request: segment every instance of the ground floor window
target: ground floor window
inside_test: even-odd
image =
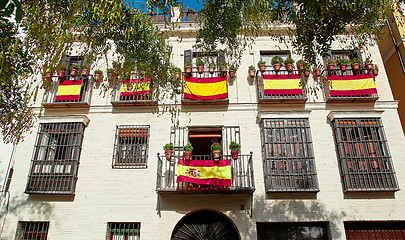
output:
[[[405,221],[392,221],[388,222],[380,221],[355,222],[350,221],[350,222],[344,222],[346,237],[347,240],[360,240],[364,239],[373,240],[383,240],[387,239],[394,240],[405,239]]]
[[[107,232],[107,236],[106,240],[139,240],[140,238],[140,223],[128,222],[109,222],[108,225]]]
[[[329,239],[327,231],[327,222],[285,222],[281,223],[257,223],[257,240],[277,240],[281,239],[288,240],[325,240]]]
[[[49,222],[32,222],[20,221],[18,224],[16,236],[15,240],[46,240],[47,238],[49,226]]]

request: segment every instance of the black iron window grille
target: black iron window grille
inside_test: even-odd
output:
[[[398,185],[390,155],[386,138],[383,130],[382,123],[380,118],[339,118],[332,121],[339,166],[344,191],[395,191],[399,190]]]
[[[148,152],[149,136],[149,130],[150,126],[142,125],[127,125],[123,126],[117,126],[115,142],[113,159],[112,168],[145,168],[147,165]]]
[[[15,239],[18,240],[46,240],[47,238],[49,226],[49,222],[26,222],[20,221],[18,224],[17,231]]]
[[[84,131],[84,123],[74,122],[76,123],[51,123],[41,124],[39,130],[31,163],[30,171],[26,188],[26,193],[65,194],[74,194],[75,187],[77,179],[77,175]]]
[[[139,240],[140,238],[140,223],[124,222],[109,222],[107,228],[107,233],[106,240]]]
[[[267,192],[314,192],[319,191],[318,186],[314,157],[311,137],[309,123],[308,119],[302,118],[289,118],[287,119],[263,119],[261,122],[262,146],[262,153],[264,157],[263,164],[266,189]]]
[[[257,223],[257,239],[260,240],[278,239],[291,240],[303,240],[309,239],[324,240],[328,240],[328,226],[327,222],[284,222],[280,223]]]

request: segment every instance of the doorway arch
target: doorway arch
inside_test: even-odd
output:
[[[219,213],[211,211],[204,210],[192,213],[182,218],[177,224],[173,231],[171,239],[174,240],[239,240],[240,238],[237,230],[233,223],[225,216]]]

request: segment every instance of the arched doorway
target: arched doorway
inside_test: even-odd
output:
[[[210,211],[198,211],[187,216],[180,220],[180,221],[175,228],[172,234],[172,240],[240,240],[239,235],[234,225],[229,219],[222,215],[218,213]]]

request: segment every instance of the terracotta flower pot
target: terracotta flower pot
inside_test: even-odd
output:
[[[232,159],[237,160],[238,158],[239,150],[231,150],[231,155]]]
[[[220,157],[220,152],[222,151],[218,150],[212,150],[213,155],[214,159],[219,159]]]
[[[213,66],[209,67],[209,73],[212,74],[214,73],[215,69],[215,67],[211,67]]]
[[[357,71],[358,71],[360,67],[359,68],[359,63],[356,63],[352,64],[351,68],[352,66],[352,70]]]
[[[171,160],[173,152],[173,150],[165,150],[166,161],[167,160]]]
[[[190,66],[186,66],[185,71],[187,75],[190,75],[192,72],[192,67]]]
[[[110,71],[109,73],[107,73],[108,80],[111,81],[113,80],[113,75]]]
[[[253,70],[249,70],[249,72],[250,78],[254,78],[255,76],[255,71]]]
[[[221,72],[224,74],[226,74],[227,70],[227,68],[228,67],[224,66],[219,67],[221,68]]]
[[[58,78],[64,78],[65,74],[65,71],[63,70],[58,70]]]
[[[315,71],[314,69],[314,74],[316,77],[320,77],[321,73],[321,70],[320,69],[316,69]]]
[[[198,73],[201,74],[204,72],[204,66],[202,65],[198,65],[197,68]]]
[[[70,76],[72,77],[76,77],[78,73],[78,70],[76,69],[71,69],[70,72]]]
[[[373,69],[373,75],[376,76],[378,75],[378,69]]]
[[[297,63],[297,68],[299,72],[302,72],[304,68],[304,64],[302,63],[298,64]]]
[[[274,63],[273,68],[275,72],[279,72],[281,67],[281,64],[275,64]]]
[[[327,67],[328,71],[330,72],[334,71],[335,66],[333,65],[335,64],[328,64]]]
[[[347,69],[347,65],[345,64],[341,64],[339,67],[341,72],[345,72]]]
[[[286,66],[285,65],[287,71],[289,72],[293,72],[293,65],[291,63],[287,63]]]
[[[89,69],[84,69],[86,68],[82,69],[81,75],[84,77],[87,77],[89,73]]]
[[[98,82],[100,79],[100,75],[101,74],[97,73],[95,74],[94,75],[95,82],[96,80]]]
[[[229,70],[229,74],[230,78],[235,78],[235,72],[236,74],[235,70]]]
[[[265,64],[260,64],[259,66],[260,70],[262,73],[265,72]]]
[[[373,68],[372,63],[365,63],[365,67],[367,71],[371,71]]]
[[[307,77],[309,77],[310,73],[310,70],[305,70],[304,72],[304,76]]]
[[[191,151],[184,151],[183,154],[185,160],[190,160],[191,155]]]

